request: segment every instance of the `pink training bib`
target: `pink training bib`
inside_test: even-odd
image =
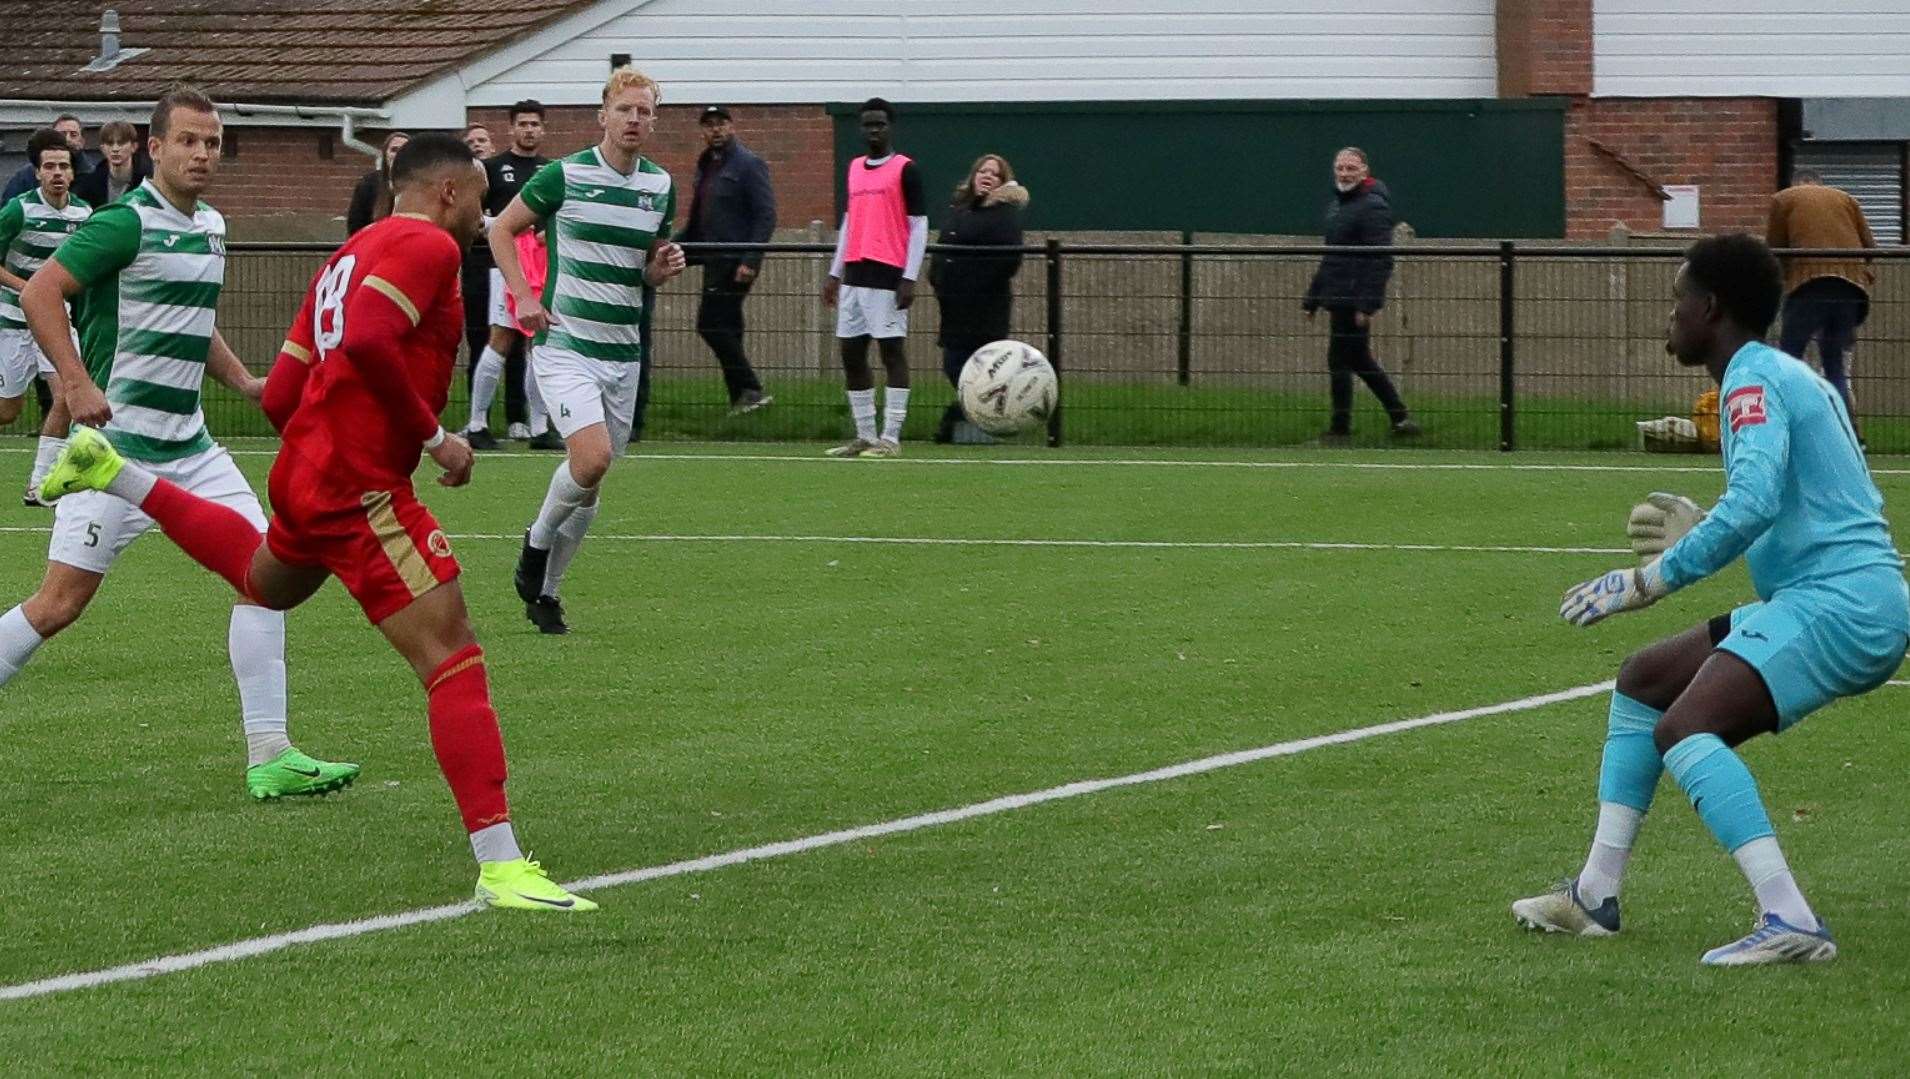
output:
[[[847,222],[843,256],[845,263],[872,261],[900,268],[907,267],[909,225],[902,185],[903,168],[912,160],[896,152],[876,168],[865,167],[866,157],[858,157],[849,165]]]

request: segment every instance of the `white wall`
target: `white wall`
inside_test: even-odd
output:
[[[666,101],[752,103],[847,101],[879,95],[902,101],[1494,97],[1497,92],[1493,0],[1375,0],[1354,4],[1299,0],[1029,0],[981,4],[919,0],[608,0],[592,10],[605,20],[571,19],[468,70],[469,104],[492,107],[530,96],[551,104],[596,104],[611,53],[631,53],[635,65],[663,83]]]
[[[1910,97],[1910,0],[1594,0],[1595,95],[1612,96]]]

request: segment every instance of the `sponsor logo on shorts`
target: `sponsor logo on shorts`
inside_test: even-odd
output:
[[[1731,431],[1735,434],[1745,427],[1764,424],[1768,419],[1764,401],[1764,387],[1757,385],[1743,387],[1731,392],[1726,399],[1726,412]]]
[[[433,555],[440,558],[451,558],[452,550],[449,539],[441,529],[434,529],[427,538],[427,546]]]

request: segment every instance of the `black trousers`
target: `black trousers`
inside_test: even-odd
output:
[[[946,407],[937,428],[943,439],[951,436],[957,423],[963,419],[964,415],[959,398],[959,379],[968,359],[975,349],[969,347],[942,345],[942,366],[946,378],[958,391],[956,398]]]
[[[743,340],[745,326],[743,306],[751,287],[749,283],[739,284],[734,280],[740,261],[731,259],[722,259],[706,263],[696,325],[699,335],[710,347],[720,365],[730,401],[733,405],[747,392],[761,392],[761,385],[746,355]]]
[[[489,338],[489,267],[466,260],[461,272],[467,358],[466,373],[467,395],[470,391],[477,360],[487,346]],[[522,423],[528,421],[528,406],[525,389],[526,349],[520,345],[507,356],[506,372],[503,379],[506,423]]]
[[[1854,417],[1855,411],[1850,389],[1847,356],[1855,341],[1856,332],[1868,316],[1868,295],[1856,285],[1840,278],[1824,277],[1806,281],[1784,299],[1782,310],[1781,350],[1801,359],[1813,337],[1817,340],[1821,367],[1826,380],[1836,387]]]
[[[1376,396],[1395,424],[1408,418],[1409,411],[1390,379],[1374,357],[1371,350],[1370,327],[1356,324],[1354,309],[1329,309],[1330,320],[1328,358],[1332,410],[1329,432],[1335,434],[1350,433],[1354,375],[1358,376]]]

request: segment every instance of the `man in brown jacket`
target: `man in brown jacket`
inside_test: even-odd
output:
[[[1846,358],[1858,328],[1867,318],[1873,274],[1867,259],[1785,257],[1785,287],[1780,344],[1782,350],[1801,359],[1812,338],[1818,341],[1819,358],[1825,378],[1839,390],[1855,423],[1855,405],[1850,389]],[[1768,218],[1767,240],[1772,248],[1843,249],[1875,248],[1877,243],[1858,203],[1846,192],[1823,184],[1819,174],[1799,169],[1794,185],[1774,195]]]

